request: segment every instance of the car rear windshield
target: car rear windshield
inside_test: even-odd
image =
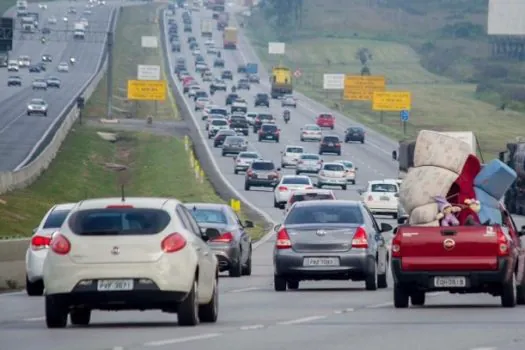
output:
[[[277,130],[277,126],[275,125],[263,125],[262,128],[264,131],[273,131]]]
[[[190,209],[192,215],[198,223],[208,223],[227,224],[227,219],[225,215],[221,210],[209,209],[198,209],[192,210]]]
[[[301,194],[293,194],[290,200],[290,205],[296,202],[315,200],[331,200],[335,198],[330,194],[328,193],[323,193],[311,192],[313,193]]]
[[[363,129],[355,127],[351,127],[353,128],[349,128],[349,132],[358,133],[364,132],[363,131]]]
[[[225,142],[229,143],[230,144],[237,144],[244,143],[244,139],[240,137],[236,137],[228,136]]]
[[[324,115],[320,115],[319,118],[324,119],[332,119],[333,117],[332,115],[322,114]]]
[[[317,155],[303,155],[302,154],[301,159],[306,160],[318,160],[321,158]]]
[[[339,164],[328,164],[324,165],[323,169],[327,171],[343,171],[345,170],[343,165]]]
[[[108,235],[146,235],[157,234],[166,228],[169,223],[171,218],[166,211],[158,209],[132,208],[112,208],[110,209],[96,209],[82,210],[72,214],[68,222],[71,229],[75,234],[87,236]]]
[[[299,147],[290,147],[286,149],[286,152],[289,153],[303,153],[303,148]]]
[[[317,126],[306,126],[305,129],[308,130],[313,130],[316,131],[314,130],[319,130],[321,129]]]
[[[220,119],[218,120],[212,120],[211,124],[215,126],[221,126],[226,125],[228,124],[226,120],[222,120]]]
[[[275,169],[275,165],[273,163],[269,162],[256,162],[252,163],[252,169],[257,170],[263,170],[270,171]]]
[[[227,115],[227,110],[223,109],[211,109],[210,112],[210,114],[214,114]]]
[[[323,140],[326,144],[326,142],[337,143],[339,142],[339,138],[336,136],[327,136],[326,138],[325,136]]]
[[[56,210],[51,212],[49,216],[47,218],[43,226],[44,229],[53,228],[60,228],[70,211],[71,210]]]
[[[360,208],[356,205],[315,205],[311,206],[309,205],[304,207],[297,207],[293,209],[286,218],[284,223],[285,225],[306,224],[313,224],[317,223],[330,224],[334,224],[338,223],[345,224],[362,224],[364,220]]]
[[[269,114],[260,114],[258,115],[259,119],[264,120],[273,120],[273,116]]]
[[[258,154],[252,153],[242,153],[238,156],[241,158],[244,158],[255,159],[259,158]]]
[[[310,183],[310,182],[309,178],[301,177],[291,177],[287,178],[284,178],[282,182],[282,184],[300,184],[309,185]]]
[[[398,189],[396,185],[392,184],[372,184],[371,187],[371,192],[377,192],[394,193],[398,192]]]

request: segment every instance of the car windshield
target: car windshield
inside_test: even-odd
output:
[[[305,185],[309,185],[311,182],[309,178],[307,177],[286,177],[282,179],[282,184],[290,184]]]
[[[287,153],[302,153],[304,152],[303,148],[299,147],[288,147],[286,150]]]
[[[44,105],[45,103],[44,101],[40,100],[33,100],[32,99],[31,104],[38,105]]]
[[[237,144],[244,143],[244,139],[240,137],[235,137],[229,136],[225,141],[225,143],[233,144]]]
[[[331,195],[332,194],[326,193],[310,192],[312,193],[302,194],[293,194],[290,200],[290,205],[296,202],[315,200],[331,200],[335,198]]]
[[[109,209],[93,209],[83,210],[73,213],[69,218],[68,223],[73,233],[80,235],[91,236],[114,235],[147,235],[156,234],[164,230],[171,220],[170,216],[166,211],[157,209],[131,208],[113,208]]]
[[[198,208],[194,210],[190,209],[192,215],[197,222],[198,223],[206,223],[223,224],[227,224],[227,219],[225,215],[221,210],[211,209],[198,209]]]
[[[339,163],[343,164],[346,168],[353,168],[353,163],[348,161],[340,161]]]
[[[259,114],[259,116],[258,116],[260,120],[272,120],[273,118],[273,116],[268,114]]]
[[[263,125],[262,128],[263,131],[275,131],[277,130],[277,126],[273,125]]]
[[[371,187],[371,192],[376,192],[393,193],[397,193],[398,191],[397,185],[393,184],[372,184]]]
[[[47,218],[43,226],[43,229],[60,228],[70,211],[71,210],[53,210]]]
[[[327,142],[333,143],[337,143],[339,142],[339,138],[336,136],[329,136],[325,137],[323,141],[326,143]]]
[[[244,158],[255,159],[259,158],[259,155],[255,153],[242,153],[237,157]]]
[[[308,130],[319,130],[321,129],[317,126],[309,125],[310,126],[306,126],[305,129]]]
[[[273,163],[269,162],[256,162],[252,163],[252,169],[257,170],[263,170],[270,171],[275,169],[275,165]]]
[[[345,170],[343,165],[341,164],[325,164],[323,168],[323,170],[330,171],[343,171]]]
[[[320,115],[319,118],[322,119],[331,119],[332,117],[332,115],[328,115],[324,114],[325,115]]]
[[[321,223],[326,224],[362,224],[364,220],[361,210],[358,205],[309,205],[302,207],[294,207],[285,220],[284,225],[309,224]]]
[[[301,158],[303,160],[318,160],[321,158],[318,155],[310,154],[306,155],[302,155]]]
[[[223,126],[228,124],[226,120],[218,119],[220,120],[212,120],[211,124],[217,126]]]

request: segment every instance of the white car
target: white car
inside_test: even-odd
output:
[[[58,72],[69,72],[69,64],[66,62],[60,62],[58,66],[57,67]]]
[[[284,151],[281,151],[281,167],[284,168],[288,166],[296,166],[300,156],[304,153],[304,147],[300,146],[287,145]]]
[[[54,17],[49,17],[47,21],[49,25],[50,24],[57,24],[58,21],[56,17],[52,16]]]
[[[58,232],[52,235],[43,271],[45,290],[45,320],[48,328],[63,328],[67,326],[68,314],[73,325],[89,325],[92,310],[142,310],[159,309],[165,312],[177,312],[179,325],[194,326],[200,322],[216,322],[218,315],[218,260],[206,241],[220,237],[218,229],[201,229],[183,204],[176,199],[156,198],[104,198],[81,201],[75,205]]]
[[[208,47],[206,51],[207,51],[207,54],[217,54],[219,50],[217,50],[219,49],[213,46],[209,46],[211,47]]]
[[[215,46],[215,42],[213,40],[209,39],[207,40],[206,40],[204,44],[206,47],[210,47]]]
[[[301,128],[300,139],[302,142],[307,141],[321,141],[322,137],[322,129],[318,126],[314,124],[308,124]]]
[[[204,73],[202,77],[202,81],[205,82],[212,82],[213,78],[213,73],[212,75],[211,71],[208,71]]]
[[[207,104],[211,102],[210,101],[209,98],[205,97],[198,97],[195,103],[195,111],[199,111],[204,109]]]
[[[241,100],[237,100],[233,102],[231,106],[231,113],[237,112],[241,112],[245,114],[247,111],[247,104],[245,101]]]
[[[31,64],[31,60],[29,56],[23,55],[24,56],[19,56],[18,61],[18,66],[21,68],[28,68]]]
[[[188,96],[191,98],[194,98],[196,94],[197,91],[201,91],[201,89],[199,85],[194,85],[192,86],[191,86],[188,92]]]
[[[43,99],[39,98],[34,98],[28,103],[27,108],[27,116],[30,116],[36,114],[47,116],[48,108],[48,104]]]
[[[217,119],[214,118],[210,120],[208,128],[208,139],[215,137],[217,133],[221,130],[225,130],[230,129],[229,123],[228,122],[225,118],[221,118]]]
[[[398,216],[398,206],[399,202],[398,197],[399,187],[396,180],[379,180],[375,181],[369,181],[366,191],[361,190],[359,191],[365,204],[373,214],[386,215],[392,215],[396,220]]]
[[[348,189],[347,188],[347,173],[345,168],[342,164],[334,162],[324,162],[318,174],[317,181],[317,187],[321,188],[324,186],[335,186],[340,187],[344,190]]]
[[[281,105],[283,108],[286,107],[292,107],[296,108],[297,107],[297,103],[296,99],[292,96],[284,96],[281,101]]]
[[[234,173],[237,174],[240,172],[245,172],[255,160],[260,159],[261,159],[261,156],[256,152],[252,152],[246,151],[248,152],[240,152],[234,159]]]
[[[247,112],[246,114],[246,118],[250,125],[253,125],[255,122],[256,116],[257,118],[257,113],[253,112]]]
[[[43,277],[43,269],[44,261],[47,255],[52,234],[59,229],[72,208],[77,204],[75,203],[66,203],[53,206],[45,215],[39,225],[33,231],[33,235],[31,238],[30,244],[26,252],[25,260],[26,268],[26,291],[29,296],[38,296],[42,295],[44,290]]]
[[[335,194],[332,190],[322,189],[310,189],[306,190],[297,190],[292,193],[288,201],[285,206],[284,211],[285,215],[289,211],[290,207],[296,202],[312,200],[335,200],[336,198]]]
[[[38,6],[39,8],[44,10],[47,9],[47,5],[45,4],[39,4]]]
[[[194,49],[192,52],[193,57],[194,56],[201,55],[201,53],[200,49],[196,48],[198,49]]]
[[[346,160],[337,160],[336,162],[340,163],[344,166],[347,171],[347,181],[352,184],[355,185],[356,181],[356,174],[358,169],[353,163],[353,162]]]
[[[300,156],[296,166],[296,176],[304,173],[311,174],[316,174],[320,171],[323,161],[320,155],[311,153],[304,153],[300,155]]]
[[[274,207],[284,209],[292,193],[297,190],[304,190],[313,189],[313,185],[312,181],[309,176],[295,175],[283,175],[280,180],[274,191]]]
[[[7,70],[10,72],[19,72],[19,65],[17,61],[15,60],[9,60]]]

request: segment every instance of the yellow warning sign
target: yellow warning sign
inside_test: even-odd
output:
[[[141,100],[160,101],[164,101],[166,97],[166,80],[128,80],[128,85],[127,96],[128,100]]]
[[[241,204],[240,200],[232,199],[230,201],[230,206],[235,212],[239,213],[241,210]]]
[[[375,111],[401,111],[405,110],[409,111],[411,108],[411,92],[395,91],[389,91],[377,92],[377,91],[373,93],[372,108]]]
[[[364,101],[368,101],[372,100],[374,91],[384,91],[386,86],[386,80],[384,76],[356,76],[346,75],[344,83],[344,93],[343,95],[345,100]]]

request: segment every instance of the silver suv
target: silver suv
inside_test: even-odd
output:
[[[34,98],[28,103],[27,108],[27,115],[30,116],[36,114],[47,116],[48,109],[48,105],[43,99],[39,98]]]

